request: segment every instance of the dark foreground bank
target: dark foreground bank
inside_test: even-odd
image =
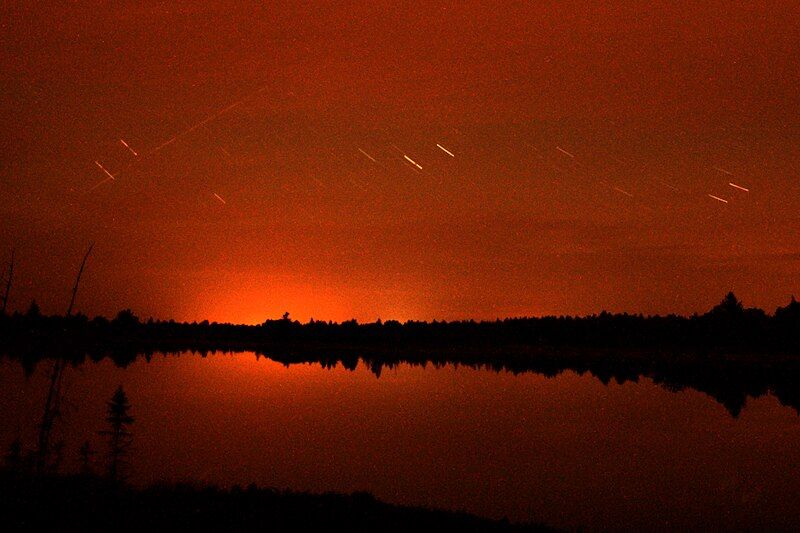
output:
[[[393,505],[378,501],[368,493],[338,494],[315,494],[251,487],[226,490],[213,487],[197,487],[186,485],[156,486],[143,489],[116,487],[98,478],[82,476],[56,476],[32,478],[2,470],[0,474],[0,523],[3,531],[192,531],[398,531],[546,531],[542,526],[488,520],[464,513]]]

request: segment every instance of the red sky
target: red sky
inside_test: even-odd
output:
[[[772,309],[800,291],[800,95],[800,7],[794,2],[646,3],[432,3],[269,2],[270,7],[230,7],[228,2],[5,3],[0,11],[0,244],[5,255],[15,245],[18,258],[11,308],[24,309],[34,297],[47,312],[64,312],[74,274],[89,240],[97,243],[77,305],[84,312],[109,314],[128,306],[144,317],[255,322],[290,311],[298,319],[455,318],[624,311],[654,313],[704,311],[732,289],[748,304]],[[105,177],[96,160],[117,178],[89,191]],[[196,128],[190,128],[238,101],[237,106]],[[135,158],[118,140],[123,139],[141,155]],[[172,144],[153,150],[183,131]]]

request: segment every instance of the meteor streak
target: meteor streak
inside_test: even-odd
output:
[[[707,195],[707,196],[713,199],[726,204],[728,203],[728,200],[726,200],[717,196],[710,194]]]
[[[613,189],[629,197],[633,197],[634,196],[630,193],[622,189],[617,187],[613,187]]]
[[[722,168],[717,166],[715,166],[714,169],[722,173],[732,176],[734,175],[733,173]]]
[[[169,145],[177,140],[178,136],[175,136],[153,149],[153,152],[157,152]]]
[[[88,190],[88,192],[92,192],[93,191],[104,184],[115,179],[116,178],[110,177],[104,179],[97,183]]]
[[[447,149],[443,147],[443,146],[437,143],[436,146],[446,153],[447,154],[452,157],[455,157],[455,155]]]
[[[422,167],[408,156],[404,154],[404,158],[413,165],[420,170],[422,170]]]
[[[370,155],[360,148],[358,148],[358,151],[369,159],[373,162],[376,162],[376,160]]]
[[[221,197],[216,193],[212,193],[217,200],[219,200],[222,204],[226,204],[227,202]]]
[[[267,86],[264,86],[222,109],[208,116],[199,122],[180,132],[160,145],[153,149],[151,153],[156,153],[177,140],[182,137],[229,112],[255,95],[263,91]]]
[[[558,146],[556,146],[556,149],[569,157],[573,159],[576,157],[574,155]]]
[[[729,182],[729,186],[740,190],[746,192],[750,192],[749,189],[736,184],[731,182]]]
[[[117,179],[108,171],[108,170],[104,168],[102,164],[95,160],[94,162],[98,168],[102,170],[108,177],[108,179],[113,180]]]
[[[120,143],[130,151],[134,156],[138,157],[139,154],[134,150],[122,139],[120,139]]]
[[[157,152],[182,137],[190,133],[200,127],[208,123],[216,118],[222,114],[221,112],[210,116],[198,123],[179,133],[167,141],[163,143],[154,149],[153,152]]]

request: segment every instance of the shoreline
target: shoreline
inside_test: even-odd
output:
[[[269,530],[288,531],[320,530],[365,531],[407,531],[411,528],[439,530],[518,532],[551,531],[547,526],[488,519],[464,512],[384,503],[367,492],[341,493],[314,493],[258,487],[252,484],[244,488],[237,486],[228,489],[190,484],[158,484],[140,488],[111,483],[99,477],[84,475],[53,475],[33,477],[7,470],[0,470],[0,519],[9,530],[39,530],[50,527],[62,531],[82,530],[143,530],[151,527],[157,530]]]

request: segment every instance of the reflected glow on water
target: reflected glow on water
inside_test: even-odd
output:
[[[58,428],[66,444],[65,469],[76,469],[79,445],[88,438],[99,452],[105,449],[97,431],[102,428],[105,404],[118,384],[123,384],[133,405],[135,446],[131,458],[131,480],[136,483],[185,480],[222,485],[254,483],[302,490],[369,491],[385,501],[465,510],[485,516],[541,521],[558,526],[613,526],[678,528],[699,523],[721,527],[784,527],[800,523],[800,418],[769,395],[750,402],[736,420],[720,404],[698,391],[669,392],[647,380],[605,385],[591,376],[566,372],[552,379],[532,373],[516,375],[453,366],[384,368],[379,379],[362,364],[354,371],[311,364],[285,365],[247,354],[156,356],[149,363],[141,358],[123,370],[107,360],[67,370],[65,411]],[[44,398],[47,363],[42,363],[34,376],[26,379],[17,363],[1,361],[0,428],[4,448],[18,435],[32,445]]]

